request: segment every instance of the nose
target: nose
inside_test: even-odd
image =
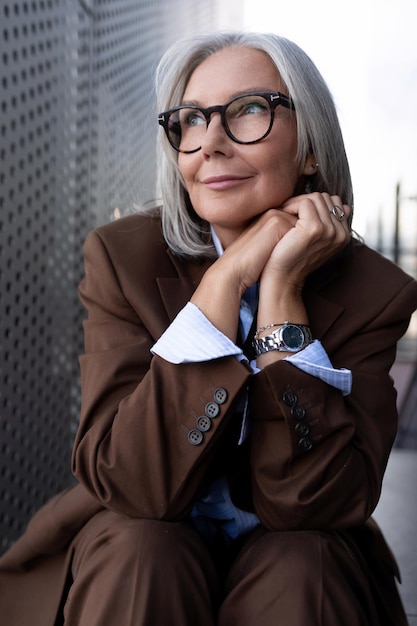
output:
[[[225,130],[222,125],[220,113],[213,111],[208,122],[206,132],[203,138],[201,149],[204,156],[209,157],[215,153],[221,153],[227,155],[230,151],[232,142],[227,135]]]

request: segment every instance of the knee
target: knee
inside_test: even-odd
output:
[[[131,563],[144,565],[146,563],[148,568],[168,567],[174,567],[182,560],[186,560],[188,554],[197,555],[205,549],[199,538],[190,526],[185,523],[166,522],[155,520],[130,518],[110,511],[102,511],[95,516],[81,531],[75,543],[74,556],[74,564],[75,570],[88,561],[100,562],[108,568],[112,567],[112,562],[123,563],[127,566]]]
[[[272,559],[281,563],[281,566],[290,576],[292,572],[296,575],[303,571],[317,573],[318,569],[322,567],[324,561],[332,560],[331,547],[332,541],[331,536],[319,531],[291,531],[293,532],[275,533],[269,533],[265,536],[263,541],[265,554],[269,554]]]
[[[154,552],[155,550],[159,553],[170,552],[177,549],[186,535],[186,531],[181,523],[173,523],[147,519],[135,519],[110,511],[101,511],[81,531],[80,544],[87,544],[90,549],[112,552],[119,555],[124,552],[137,554],[143,551],[148,552]]]
[[[115,513],[109,513],[97,532],[96,539],[103,546],[104,544],[119,551],[125,549],[138,552],[143,549],[152,550],[155,548],[161,549],[163,543],[164,549],[169,549],[169,545],[173,538],[174,532],[169,532],[167,527],[169,523],[145,519],[137,519],[131,518]]]
[[[345,543],[336,532],[316,531],[297,531],[285,533],[272,533],[264,548],[274,552],[276,557],[281,559],[281,567],[286,568],[289,574],[293,573],[297,578],[301,571],[306,579],[318,576],[326,576],[330,572],[340,572],[341,566],[353,560]]]
[[[109,614],[113,616],[112,623],[135,624],[213,624],[212,613],[218,602],[218,582],[216,572],[209,553],[195,531],[189,524],[128,518],[108,511],[102,511],[83,528],[74,545],[72,575],[72,585],[65,609],[69,624],[106,624]],[[168,615],[166,606],[170,606],[171,610]],[[200,620],[200,615],[207,616]]]
[[[226,598],[222,606],[219,624],[237,624],[241,625],[259,623],[260,614],[266,623],[279,625],[332,624],[364,624],[377,623],[366,617],[372,610],[367,580],[345,543],[337,533],[316,531],[270,532],[259,528],[243,548],[231,569],[227,581]]]
[[[143,560],[155,563],[162,563],[164,567],[174,564],[188,552],[193,552],[198,549],[197,543],[199,539],[195,538],[195,534],[188,524],[147,519],[133,519],[118,515],[117,517],[112,519],[106,532],[110,547],[118,552],[136,553]]]
[[[265,575],[274,571],[274,580],[282,579],[285,583],[285,587],[295,585],[299,588],[301,579],[307,584],[310,579],[319,577],[322,573],[339,567],[343,549],[334,534],[318,531],[302,531],[274,532],[260,531],[240,554],[235,564],[236,571],[240,571],[241,564],[250,562],[259,574],[265,571]]]

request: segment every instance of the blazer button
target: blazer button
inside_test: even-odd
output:
[[[211,428],[212,424],[210,418],[209,418],[205,416],[200,416],[197,420],[197,427],[199,431],[204,432],[208,431]]]
[[[205,408],[205,412],[206,416],[212,419],[216,417],[219,414],[220,410],[219,405],[215,402],[210,402],[206,404]]]
[[[290,412],[292,417],[298,420],[302,420],[305,416],[306,412],[303,406],[292,406]]]
[[[190,444],[196,446],[201,444],[203,440],[203,434],[200,430],[196,429],[193,429],[189,431],[188,436],[188,440]]]
[[[310,430],[309,426],[305,423],[301,422],[298,422],[295,427],[295,433],[301,437],[305,437],[309,434]]]
[[[298,401],[298,397],[297,394],[292,391],[288,390],[283,394],[283,400],[286,405],[292,407],[296,405]]]
[[[311,450],[313,446],[313,443],[311,439],[307,437],[304,437],[300,439],[298,443],[300,448],[303,452],[307,452]]]
[[[227,391],[223,388],[217,388],[214,393],[214,398],[215,402],[219,404],[223,404],[227,399]]]

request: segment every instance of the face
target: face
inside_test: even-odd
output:
[[[193,207],[199,216],[212,224],[224,247],[233,241],[249,224],[255,217],[271,208],[279,208],[283,202],[293,195],[296,184],[301,175],[307,171],[307,164],[296,164],[297,136],[295,113],[282,106],[277,106],[274,123],[268,136],[258,143],[247,145],[237,144],[225,134],[218,112],[213,114],[200,150],[191,154],[179,154],[178,159],[179,168],[185,182]],[[275,67],[267,55],[256,49],[234,47],[224,49],[210,56],[198,66],[191,76],[184,93],[183,103],[194,104],[204,107],[225,103],[237,95],[250,92],[275,91],[287,92]]]

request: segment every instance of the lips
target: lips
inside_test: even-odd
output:
[[[216,176],[210,176],[205,178],[201,180],[202,184],[203,184],[210,188],[215,189],[224,189],[235,186],[251,178],[250,176],[243,176],[228,174]]]

